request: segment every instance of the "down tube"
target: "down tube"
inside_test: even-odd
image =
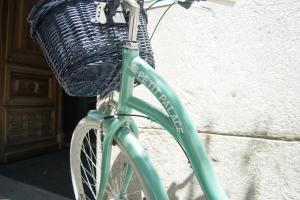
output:
[[[209,200],[227,200],[226,195],[218,182],[207,155],[205,150],[198,136],[195,128],[191,121],[183,104],[179,100],[176,94],[160,76],[143,60],[139,57],[135,57],[132,61],[130,65],[130,70],[132,74],[135,78],[149,89],[156,97],[160,102],[165,109],[174,125],[176,133],[172,133],[172,135],[177,135],[180,141],[188,156],[193,168],[197,178],[200,184],[205,196]]]

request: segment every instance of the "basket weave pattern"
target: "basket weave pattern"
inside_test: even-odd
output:
[[[127,39],[128,33],[128,24],[117,24],[95,25],[91,23],[91,19],[95,17],[96,7],[93,0],[58,0],[54,1],[46,0],[41,0],[33,9],[29,17],[31,24],[31,34],[33,39],[38,42],[49,65],[61,85],[64,89],[66,93],[72,96],[92,96],[99,95],[103,97],[113,90],[118,90],[120,83],[120,71],[122,56],[122,48]],[[154,68],[154,62],[152,50],[147,30],[147,17],[142,11],[139,18],[138,40],[140,49],[140,56]]]

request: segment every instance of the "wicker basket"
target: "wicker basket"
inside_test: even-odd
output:
[[[127,39],[128,31],[128,24],[95,25],[90,21],[95,15],[96,7],[93,0],[41,0],[32,10],[29,17],[29,21],[31,24],[31,36],[40,46],[45,57],[50,67],[66,93],[72,96],[94,96],[99,95],[103,97],[113,90],[118,90],[120,83],[120,71],[122,55],[122,47]],[[147,17],[145,12],[141,12],[139,23],[138,40],[141,51],[140,56],[147,62],[154,67],[153,55],[147,31]]]

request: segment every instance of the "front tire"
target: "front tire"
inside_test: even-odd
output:
[[[86,117],[79,122],[73,134],[70,151],[70,160],[72,181],[76,200],[96,200],[97,198],[100,180],[102,149],[102,142],[104,137],[101,133],[100,122],[96,120]],[[105,199],[114,200],[121,199],[140,200],[151,199],[147,197],[149,193],[147,188],[145,189],[144,184],[141,184],[140,177],[142,177],[136,169],[136,167],[129,154],[120,141],[116,136],[116,145],[113,145],[112,149],[110,174],[105,193]],[[133,175],[129,184],[126,190],[124,192],[124,181],[130,165],[133,170]]]

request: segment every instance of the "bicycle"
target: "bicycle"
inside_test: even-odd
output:
[[[122,77],[118,98],[115,92],[110,92],[108,96],[97,100],[97,109],[89,111],[86,117],[79,122],[73,133],[70,150],[70,158],[72,181],[76,199],[95,199],[99,200],[106,199],[148,199],[163,200],[169,198],[158,175],[146,152],[138,141],[139,131],[133,119],[133,110],[137,111],[147,118],[157,123],[170,133],[180,146],[188,159],[206,198],[210,200],[223,200],[228,199],[226,195],[218,182],[204,148],[197,135],[197,131],[191,121],[184,106],[169,85],[152,68],[149,64],[139,57],[139,49],[137,43],[137,34],[140,5],[134,0],[125,0],[120,3],[129,10],[129,32],[127,42],[123,48],[121,73]],[[136,81],[142,84],[153,94],[165,110],[163,112],[141,99],[133,96],[133,91]],[[114,163],[114,170],[111,165],[111,155],[117,155],[118,159]],[[192,1],[177,2],[185,7],[189,7]],[[231,3],[231,0],[224,0],[224,2]],[[218,3],[222,0],[211,0]],[[101,16],[98,20],[106,20]]]
[[[128,43],[124,46],[123,53],[122,80],[118,102],[111,96],[99,106],[98,110],[90,111],[86,117],[78,125],[75,130],[71,145],[71,162],[72,178],[76,196],[76,199],[80,198],[85,192],[82,184],[86,183],[89,184],[89,179],[86,174],[82,174],[85,170],[80,169],[84,164],[79,165],[81,146],[86,147],[83,141],[83,136],[87,137],[87,143],[90,139],[91,129],[97,130],[95,135],[98,139],[102,133],[102,142],[99,138],[96,143],[96,152],[101,151],[98,146],[102,143],[102,160],[101,167],[99,167],[100,163],[94,162],[95,167],[98,171],[97,176],[95,180],[94,197],[98,199],[103,199],[105,195],[105,188],[107,183],[109,188],[107,193],[117,199],[130,198],[126,193],[133,171],[137,174],[144,191],[144,195],[150,199],[168,199],[161,182],[145,152],[138,141],[138,130],[136,124],[130,116],[133,109],[143,114],[159,124],[171,134],[184,150],[193,168],[199,182],[207,199],[228,199],[218,183],[213,172],[202,144],[200,143],[194,127],[191,123],[185,108],[174,92],[162,78],[144,61],[139,56],[139,51],[136,45],[136,36],[129,35]],[[114,140],[122,153],[129,161],[120,163],[120,170],[124,170],[118,186],[115,185],[113,177],[109,182],[110,155]],[[169,116],[163,113],[142,100],[132,95],[134,82],[135,79],[148,88],[159,101]],[[129,0],[125,1],[132,6],[133,12],[137,12],[139,6],[133,1]],[[131,24],[129,29],[134,34],[136,30],[135,22],[130,20]],[[98,153],[91,153],[86,156],[96,156]],[[88,154],[88,150],[84,148],[83,153]],[[93,152],[92,145],[89,145],[91,152]],[[83,176],[87,180],[81,181]],[[93,192],[92,184],[89,187]],[[112,186],[116,187],[114,192]],[[104,116],[113,116],[113,118],[107,117]],[[137,13],[132,15],[137,17]]]

